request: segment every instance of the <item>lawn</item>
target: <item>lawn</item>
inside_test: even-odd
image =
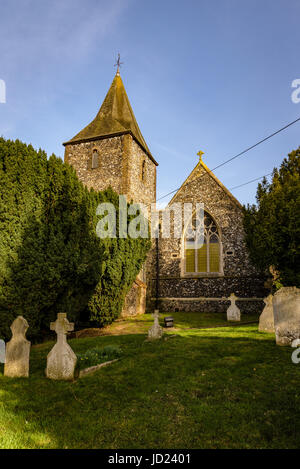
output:
[[[30,379],[11,379],[3,377],[3,366],[0,370],[0,448],[214,448],[298,448],[300,443],[300,437],[296,427],[300,417],[300,393],[298,389],[300,366],[291,362],[291,348],[276,347],[273,334],[257,333],[257,324],[212,328],[202,328],[207,326],[224,324],[222,315],[184,314],[174,313],[176,328],[169,331],[163,340],[152,342],[145,341],[145,333],[151,322],[151,315],[125,321],[119,321],[105,330],[107,335],[91,338],[73,339],[68,341],[76,353],[82,353],[91,348],[118,344],[124,353],[119,361],[101,369],[94,374],[73,382],[54,382],[44,378],[46,357],[53,344],[49,342],[32,348]],[[121,334],[116,335],[120,324],[122,328]]]
[[[226,326],[230,325],[227,320],[226,313],[183,313],[178,312],[174,313],[160,313],[160,320],[162,327],[164,324],[163,318],[166,316],[172,316],[174,319],[174,328],[171,330],[176,333],[185,329]],[[132,334],[146,333],[153,323],[153,318],[152,314],[146,314],[124,319],[122,318],[117,320],[112,324],[102,329],[93,329],[93,333],[96,335],[109,335]],[[255,314],[242,315],[241,323],[258,322],[259,315]],[[83,331],[83,336],[85,335],[85,331]]]

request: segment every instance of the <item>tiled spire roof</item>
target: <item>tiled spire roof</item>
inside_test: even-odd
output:
[[[149,156],[153,159],[149,149],[142,135],[136,120],[126,92],[125,88],[118,70],[108,92],[98,113],[92,122],[89,124],[74,137],[63,145],[72,143],[86,141],[105,137],[130,133],[133,137],[140,145]]]

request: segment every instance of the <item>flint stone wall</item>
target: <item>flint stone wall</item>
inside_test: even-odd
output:
[[[127,195],[127,200],[142,203],[151,203],[155,201],[156,193],[156,167],[154,163],[132,137],[130,134],[78,143],[67,144],[65,148],[65,161],[74,167],[79,178],[89,189],[93,188],[97,191],[101,191],[111,186],[113,190],[119,194]],[[94,149],[98,150],[99,164],[97,168],[92,169],[92,157]],[[141,179],[143,160],[145,164],[144,180]]]
[[[216,299],[216,300],[196,300],[191,301],[182,299],[167,299],[165,300],[159,300],[159,310],[163,312],[188,312],[211,313],[226,313],[228,308],[230,305],[230,301]],[[257,313],[262,310],[263,306],[263,300],[237,300],[236,303],[242,314]],[[154,308],[154,305],[151,307]]]

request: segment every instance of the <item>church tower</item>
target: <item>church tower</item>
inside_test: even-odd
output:
[[[74,167],[78,177],[87,187],[99,191],[103,190],[111,186],[116,193],[126,195],[127,201],[148,204],[155,203],[156,197],[156,169],[157,163],[153,157],[143,137],[136,120],[121,78],[119,70],[120,63],[118,58],[118,69],[108,92],[94,120],[70,140],[64,143],[65,149],[65,161]],[[145,266],[136,279],[125,300],[122,315],[131,315],[144,313],[146,305],[146,271],[149,267]],[[152,249],[148,257],[152,255]]]
[[[132,200],[139,203],[149,204],[156,201],[156,169],[157,163],[153,157],[143,137],[136,120],[124,87],[118,68],[117,72],[100,109],[94,120],[70,140],[64,143],[65,149],[65,161],[74,167],[80,180],[89,188],[93,188],[98,192],[110,186],[119,194],[126,195],[128,201]]]

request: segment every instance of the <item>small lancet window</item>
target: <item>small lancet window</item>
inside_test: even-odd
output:
[[[141,176],[141,180],[144,181],[145,179],[146,163],[146,162],[144,159],[142,163]]]
[[[92,158],[92,169],[95,169],[99,167],[99,157],[98,152],[95,148],[93,151]]]

